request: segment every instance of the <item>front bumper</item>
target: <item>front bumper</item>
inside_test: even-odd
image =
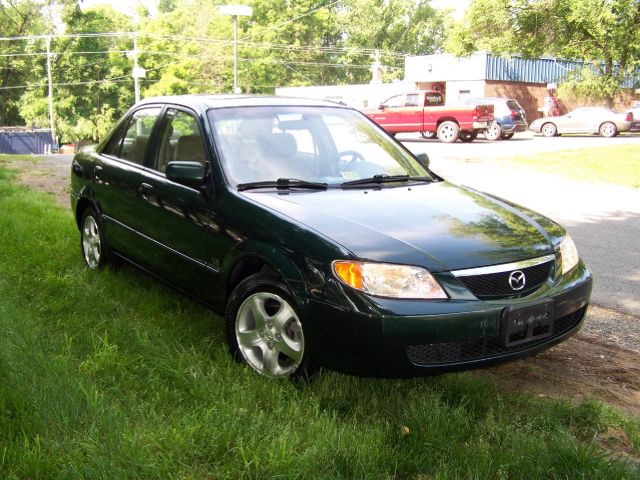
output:
[[[305,330],[311,361],[319,365],[358,375],[393,377],[415,376],[480,367],[528,356],[561,342],[579,330],[583,322],[592,289],[592,274],[581,261],[576,269],[555,283],[549,282],[528,297],[497,301],[465,300],[433,301],[375,299],[367,298],[365,302],[353,301],[354,291],[345,292],[353,299],[341,307],[311,298],[304,307]],[[506,346],[503,334],[503,313],[506,307],[522,307],[545,300],[553,301],[555,313],[552,333],[548,337],[513,346]]]

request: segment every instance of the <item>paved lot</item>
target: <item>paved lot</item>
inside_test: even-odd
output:
[[[415,153],[427,152],[432,160],[432,170],[453,182],[466,185],[491,193],[541,212],[565,226],[573,236],[581,255],[595,273],[594,303],[605,307],[635,315],[640,311],[640,190],[604,184],[578,182],[551,175],[534,173],[528,170],[493,164],[489,158],[504,157],[520,154],[624,143],[637,145],[640,159],[640,135],[608,139],[595,137],[525,138],[515,143],[511,141],[492,142],[487,148],[487,142],[447,145],[429,141],[406,141],[405,145]]]

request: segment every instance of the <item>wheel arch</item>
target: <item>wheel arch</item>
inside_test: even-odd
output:
[[[442,117],[437,120],[437,127],[438,127],[443,123],[447,121],[450,121],[454,123],[459,127],[459,123],[457,119],[455,117],[449,116],[444,116],[446,117]]]
[[[83,215],[87,208],[92,208],[100,215],[100,210],[91,191],[87,189],[83,189],[80,193],[77,201],[75,206],[75,210],[74,214],[77,227],[80,229],[80,223]]]
[[[280,280],[292,294],[294,298],[304,290],[304,284],[308,283],[299,265],[295,262],[281,249],[259,242],[250,241],[242,244],[234,249],[233,254],[228,256],[223,263],[223,272],[225,288],[224,304],[226,304],[236,286],[246,278],[257,273],[266,273]]]

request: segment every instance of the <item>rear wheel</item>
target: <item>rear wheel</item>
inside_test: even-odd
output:
[[[514,135],[513,131],[512,133],[507,133],[503,134],[501,138],[505,140],[507,140],[511,139]]]
[[[437,136],[440,141],[447,143],[452,143],[456,142],[459,136],[460,130],[459,125],[452,121],[445,121],[438,126],[437,132]]]
[[[434,139],[436,136],[436,132],[426,131],[422,131],[421,134],[423,138],[428,139]]]
[[[541,129],[542,134],[546,137],[553,137],[557,135],[557,128],[554,123],[548,122],[543,125]]]
[[[615,124],[611,122],[604,122],[600,127],[599,132],[601,136],[606,137],[615,137],[618,133],[617,128]]]
[[[478,133],[476,130],[470,131],[465,130],[460,132],[459,137],[462,142],[467,143],[474,141],[477,137]]]
[[[108,261],[110,257],[110,250],[104,238],[99,217],[93,208],[89,207],[83,212],[80,224],[81,228],[81,249],[85,263],[91,269],[97,269],[103,267]]]
[[[272,378],[297,377],[305,374],[308,368],[303,327],[291,297],[285,285],[273,277],[262,274],[255,274],[240,282],[231,295],[227,307],[225,318],[226,338],[231,352],[236,360],[245,363],[258,373]]]
[[[487,140],[494,141],[499,140],[502,134],[502,129],[500,125],[498,123],[494,122],[487,130],[485,133],[485,137]]]

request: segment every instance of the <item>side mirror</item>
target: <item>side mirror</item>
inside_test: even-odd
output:
[[[166,169],[166,176],[168,179],[177,183],[192,187],[196,187],[201,185],[204,183],[205,173],[205,167],[201,162],[193,161],[172,161],[167,164]]]
[[[384,104],[380,104],[378,107],[379,110],[385,110],[386,107],[388,107]]]
[[[416,157],[419,162],[428,169],[430,164],[430,160],[427,154],[428,153],[421,153],[416,156]]]

